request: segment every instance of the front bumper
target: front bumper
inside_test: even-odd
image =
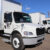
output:
[[[39,43],[43,41],[41,40],[44,40],[44,36],[41,36],[37,37],[31,37],[33,38],[29,37],[30,38],[26,37],[28,38],[23,38],[23,41],[24,45],[34,45]]]

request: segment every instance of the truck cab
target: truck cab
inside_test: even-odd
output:
[[[45,27],[45,31],[50,34],[50,18],[46,18],[45,22],[44,20],[43,23]]]
[[[23,50],[25,44],[26,45],[34,45],[39,43],[43,41],[44,39],[45,34],[44,31],[44,27],[41,27],[43,26],[33,24],[31,18],[27,13],[19,12],[7,12],[5,13],[4,14],[4,32],[5,34],[3,35],[10,37],[10,41],[12,45],[14,48],[15,49],[19,50]]]

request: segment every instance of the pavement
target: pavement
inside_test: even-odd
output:
[[[43,42],[43,43],[37,45],[31,46],[29,46],[25,47],[25,50],[50,50],[50,34],[46,34],[45,37],[44,41]],[[12,46],[8,43],[5,43],[2,39],[2,37],[0,37],[0,50],[13,50]]]

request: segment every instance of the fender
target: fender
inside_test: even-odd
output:
[[[19,34],[22,36],[20,32],[16,30],[15,30],[10,34],[13,35],[16,31],[18,35]]]

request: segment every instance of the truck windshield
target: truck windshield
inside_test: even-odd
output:
[[[14,12],[14,15],[13,13],[15,20],[15,22],[18,23],[32,23],[31,18],[28,14],[22,13]]]
[[[48,20],[47,23],[50,24],[50,20]]]

